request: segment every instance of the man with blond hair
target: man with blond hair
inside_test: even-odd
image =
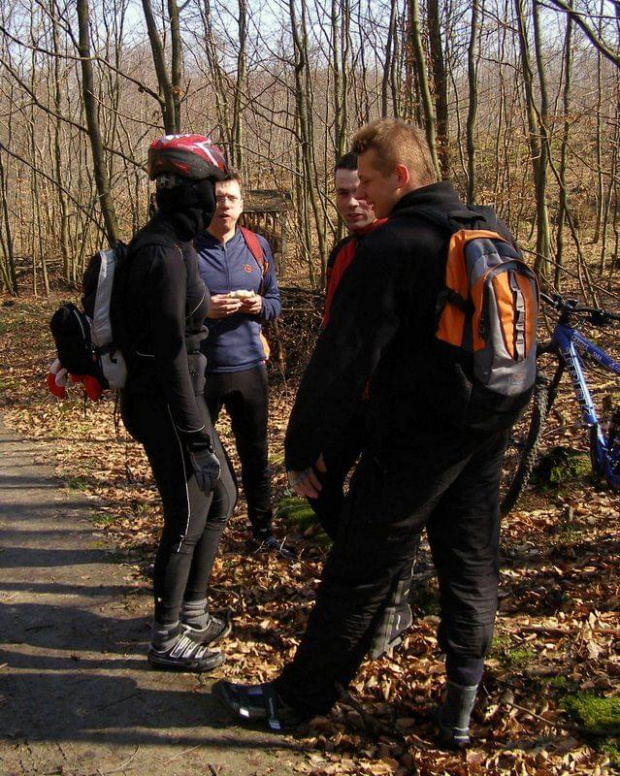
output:
[[[438,714],[440,744],[453,749],[469,744],[469,722],[493,629],[497,604],[499,523],[499,482],[508,424],[488,410],[489,429],[476,432],[462,423],[472,389],[472,355],[448,353],[436,339],[436,305],[444,284],[449,233],[428,217],[428,211],[446,216],[471,215],[449,182],[439,182],[427,144],[419,130],[399,120],[381,120],[365,126],[353,137],[352,150],[358,154],[359,194],[388,223],[365,239],[333,304],[330,324],[321,335],[300,387],[286,436],[286,460],[290,483],[298,494],[314,497],[320,488],[321,453],[339,434],[370,378],[370,389],[366,447],[352,481],[341,528],[325,565],[315,607],[295,656],[273,683],[251,686],[220,684],[219,692],[226,704],[244,718],[266,719],[273,728],[331,710],[341,687],[348,687],[369,648],[375,630],[411,563],[419,537],[425,526],[439,578],[441,614],[437,640],[446,657],[447,682]],[[504,227],[494,221],[493,227],[509,237]]]

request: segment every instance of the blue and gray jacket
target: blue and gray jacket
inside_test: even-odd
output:
[[[196,246],[200,274],[211,295],[224,294],[237,290],[251,290],[264,296],[261,315],[237,313],[225,318],[205,321],[210,333],[201,348],[207,357],[207,373],[236,372],[257,366],[265,362],[265,354],[260,336],[263,322],[277,318],[281,310],[281,302],[271,249],[265,239],[258,235],[268,266],[264,279],[258,263],[248,248],[239,228],[227,243],[222,243],[206,231],[197,237]]]

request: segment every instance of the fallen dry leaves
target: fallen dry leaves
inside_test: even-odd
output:
[[[572,688],[618,695],[620,684],[620,614],[618,495],[583,483],[544,497],[534,510],[516,510],[504,523],[500,606],[496,638],[472,724],[477,743],[469,752],[455,756],[435,749],[433,718],[443,679],[443,665],[435,637],[438,619],[432,604],[435,594],[427,548],[422,549],[419,571],[420,605],[415,625],[396,654],[363,666],[352,687],[350,699],[338,705],[329,718],[318,718],[301,728],[296,737],[309,754],[295,772],[321,776],[336,774],[406,774],[464,776],[468,774],[554,776],[564,774],[601,774],[609,772],[606,755],[567,716],[558,703],[558,676]],[[58,475],[71,487],[92,495],[97,526],[115,539],[138,584],[145,584],[161,522],[159,502],[143,452],[114,420],[114,402],[109,398],[97,404],[85,404],[77,387],[70,398],[60,403],[44,391],[44,377],[54,353],[46,323],[59,300],[26,299],[6,300],[0,310],[0,409],[3,419],[19,432],[46,442],[47,455],[54,454]],[[295,651],[312,602],[325,553],[306,536],[295,535],[289,526],[277,525],[280,537],[288,533],[300,551],[296,562],[258,553],[248,540],[247,521],[242,500],[227,530],[214,572],[213,598],[216,610],[232,609],[236,628],[226,644],[226,677],[243,681],[264,681],[274,677]],[[281,458],[283,438],[295,386],[274,381],[270,425],[276,505],[287,489]],[[232,453],[229,428],[221,424],[222,437]],[[566,398],[557,406],[564,415],[569,412]]]

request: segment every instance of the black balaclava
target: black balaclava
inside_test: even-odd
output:
[[[171,188],[158,188],[156,192],[156,198],[158,209],[162,216],[173,225],[182,239],[191,240],[208,227],[216,208],[214,184],[213,179],[205,179],[201,181],[192,181],[188,180]]]

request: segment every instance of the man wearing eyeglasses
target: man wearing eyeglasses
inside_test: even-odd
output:
[[[211,294],[211,302],[207,322],[209,334],[202,347],[207,359],[206,404],[215,423],[223,406],[229,415],[241,466],[241,474],[253,536],[261,548],[291,555],[272,534],[271,474],[269,465],[267,436],[269,395],[266,362],[268,355],[266,343],[261,332],[263,322],[277,318],[282,308],[272,253],[268,244],[262,237],[239,227],[238,222],[243,210],[242,182],[238,173],[231,173],[227,179],[215,184],[216,210],[208,229],[199,236],[196,243],[200,274]]]

